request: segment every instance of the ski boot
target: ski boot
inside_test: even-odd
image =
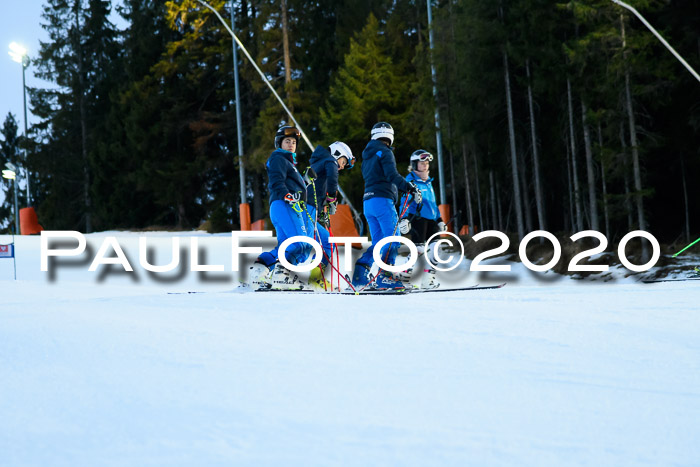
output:
[[[300,280],[298,274],[285,268],[279,263],[277,263],[268,280],[269,288],[277,290],[299,290],[304,289],[304,285]]]
[[[397,281],[406,282],[410,281],[414,274],[415,269],[412,265],[412,267],[406,269],[402,271],[398,272],[391,273],[392,278]]]
[[[436,274],[436,270],[432,268],[425,268],[423,273],[419,287],[419,289],[435,289],[439,287],[441,283],[437,279]]]
[[[361,289],[365,287],[369,284],[371,280],[370,275],[370,269],[367,265],[363,264],[356,264],[352,279],[352,286],[357,290]]]
[[[308,281],[310,286],[315,290],[322,291],[331,291],[331,285],[329,281],[325,279],[325,265],[322,263],[315,268],[311,271],[309,277]]]
[[[241,282],[241,286],[245,287],[249,285],[252,289],[269,288],[269,280],[274,267],[269,267],[260,261],[255,261],[250,267],[248,273],[248,284]]]
[[[375,280],[372,288],[376,290],[402,290],[406,288],[402,282],[397,280],[388,272],[384,271],[377,276]]]

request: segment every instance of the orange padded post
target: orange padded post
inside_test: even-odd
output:
[[[21,235],[29,235],[38,234],[45,229],[38,223],[38,218],[36,213],[33,207],[29,207],[20,209],[20,229]]]
[[[239,205],[240,217],[240,231],[251,231],[251,226],[250,207],[248,203],[243,203]]]
[[[257,221],[256,221],[251,224],[251,230],[256,231],[264,231],[265,229],[265,219],[261,219]]]
[[[451,213],[451,205],[447,204],[441,204],[440,206],[439,204],[439,209],[443,222],[448,225],[448,231],[454,233],[454,225],[452,224],[448,224],[451,219],[452,218]]]
[[[352,215],[349,205],[343,204],[338,204],[337,207],[336,213],[330,217],[333,234],[339,237],[355,237],[359,236]]]

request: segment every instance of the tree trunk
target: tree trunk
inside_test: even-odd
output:
[[[513,201],[512,196],[509,201],[508,209],[506,214],[505,217],[505,226],[503,230],[503,231],[508,232],[509,230],[509,224],[511,220],[511,214],[513,206]],[[500,199],[499,201],[499,209],[500,207]]]
[[[571,83],[570,79],[567,76],[567,92],[569,117],[570,139],[570,149],[574,197],[574,204],[576,216],[576,224],[574,228],[575,231],[579,231],[583,230],[583,217],[581,205],[579,184],[578,180],[577,169],[576,144],[575,140],[574,123]]]
[[[75,0],[74,4],[75,26],[74,41],[78,80],[78,87],[77,92],[81,133],[81,151],[83,166],[83,192],[85,212],[84,214],[85,222],[85,233],[92,232],[91,217],[90,172],[89,168],[88,151],[88,147],[87,112],[85,98],[85,84],[84,67],[81,44],[81,35],[80,18],[81,4],[80,0]]]
[[[451,219],[453,223],[453,229],[455,233],[459,234],[459,227],[458,220],[459,218],[458,214],[459,212],[457,208],[458,204],[457,205],[456,189],[454,177],[453,151],[450,151],[450,172],[451,185],[452,197],[453,215],[453,219]],[[450,220],[446,221],[449,222]]]
[[[575,210],[574,205],[574,192],[572,178],[571,156],[571,152],[570,147],[567,140],[566,151],[566,163],[568,183],[569,193],[568,200],[569,198],[569,204],[570,226],[572,231],[577,231],[576,222],[574,214]]]
[[[629,185],[629,176],[627,152],[627,147],[624,130],[624,123],[620,122],[620,136],[622,151],[623,151],[622,155],[623,159],[622,161],[623,171],[624,189],[625,191],[624,206],[627,213],[628,231],[632,231],[633,227],[633,216],[631,202],[631,195]]]
[[[581,102],[583,131],[584,137],[584,144],[586,156],[586,162],[588,182],[590,218],[590,228],[595,231],[599,231],[599,226],[596,191],[596,183],[591,138],[589,128],[587,122],[587,108],[583,98]]]
[[[477,160],[478,158],[476,153],[474,153],[475,179],[477,200],[478,213],[479,217],[479,221],[480,225],[479,228],[484,229],[484,218],[482,214],[482,207],[479,177],[478,165]],[[475,225],[475,234],[477,229]]]
[[[472,206],[470,183],[468,171],[468,155],[466,145],[462,140],[462,150],[464,162],[465,191],[465,196],[467,207],[467,209],[469,232],[470,235],[474,235],[474,222]]]
[[[533,231],[533,222],[531,208],[531,203],[528,183],[527,182],[527,176],[526,169],[527,165],[524,161],[519,168],[519,172],[522,191],[523,200],[523,208],[525,220],[525,225],[527,233]]]
[[[498,230],[503,231],[505,226],[507,229],[507,223],[504,223],[504,219],[503,215],[500,185],[496,180],[496,199],[497,203],[498,221]]]
[[[499,229],[497,214],[497,207],[495,191],[495,185],[493,172],[491,169],[489,172],[490,189],[491,207],[491,212],[492,224],[491,229]]]
[[[291,76],[291,61],[289,43],[289,29],[287,11],[287,0],[281,0],[281,12],[282,26],[283,56],[285,75],[285,83],[287,103],[291,111],[294,111],[293,103],[291,97],[291,92],[290,85],[292,81]]]
[[[686,242],[690,242],[689,209],[688,194],[686,182],[686,178],[683,155],[681,154],[680,160],[681,164],[682,185],[684,197],[685,209],[685,236]]]
[[[264,193],[262,189],[261,190],[260,175],[257,173],[253,173],[250,175],[251,179],[251,185],[253,193],[252,202],[253,213],[252,214],[252,221],[256,221],[262,219],[264,215],[263,208],[263,201]]]
[[[504,48],[503,53],[504,72],[505,86],[508,120],[509,138],[510,144],[513,192],[514,208],[516,212],[517,228],[519,240],[523,238],[525,229],[523,216],[519,178],[518,162],[516,149],[515,136],[514,121],[512,105],[508,58],[507,53]]]
[[[633,171],[637,212],[639,229],[646,232],[646,225],[644,213],[643,202],[640,164],[635,120],[631,94],[630,76],[629,71],[626,65],[626,59],[627,55],[624,20],[622,13],[620,16],[623,51],[625,50],[623,57],[625,58],[625,93],[630,135],[630,141],[632,153]],[[642,260],[649,259],[648,242],[642,241]]]
[[[542,193],[542,186],[540,176],[539,161],[539,157],[537,141],[536,125],[534,115],[534,107],[530,72],[529,59],[526,59],[526,71],[528,82],[528,96],[530,123],[531,136],[533,160],[533,170],[535,190],[535,196],[539,230],[546,230],[545,214],[544,199]]]
[[[603,153],[603,145],[602,132],[600,122],[597,127],[598,135],[598,141],[600,154],[601,168],[601,176],[603,199],[603,206],[605,229],[605,235],[610,236],[610,230],[609,215],[607,193],[605,161]]]

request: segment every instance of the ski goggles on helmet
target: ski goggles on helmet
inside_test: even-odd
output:
[[[278,136],[286,136],[284,137],[291,136],[296,137],[297,139],[301,137],[301,133],[300,132],[297,128],[293,127],[286,127],[281,129],[280,130]]]
[[[412,157],[412,160],[424,161],[428,161],[429,162],[433,161],[433,155],[429,153],[426,152],[424,153],[417,154]]]

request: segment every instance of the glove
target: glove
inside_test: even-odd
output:
[[[415,183],[416,182],[410,182],[408,183],[412,186],[409,192],[413,195],[414,201],[419,205],[422,201],[422,193]]]
[[[400,233],[405,235],[409,233],[411,229],[411,224],[408,218],[404,218],[399,221],[398,227],[400,232]]]
[[[316,173],[313,168],[309,167],[305,170],[303,177],[305,182],[307,186],[311,184],[318,178]]]
[[[284,200],[292,206],[293,206],[299,203],[301,199],[301,194],[300,192],[299,192],[292,193],[287,193],[284,198]]]
[[[330,220],[328,212],[322,211],[318,213],[318,217],[317,221],[322,225],[327,228],[330,224]]]
[[[331,215],[335,214],[337,210],[337,199],[336,197],[326,196],[326,201],[328,209],[328,214]]]
[[[441,221],[439,221],[437,225],[438,227],[438,231],[445,232],[447,229],[447,227],[445,223]]]

